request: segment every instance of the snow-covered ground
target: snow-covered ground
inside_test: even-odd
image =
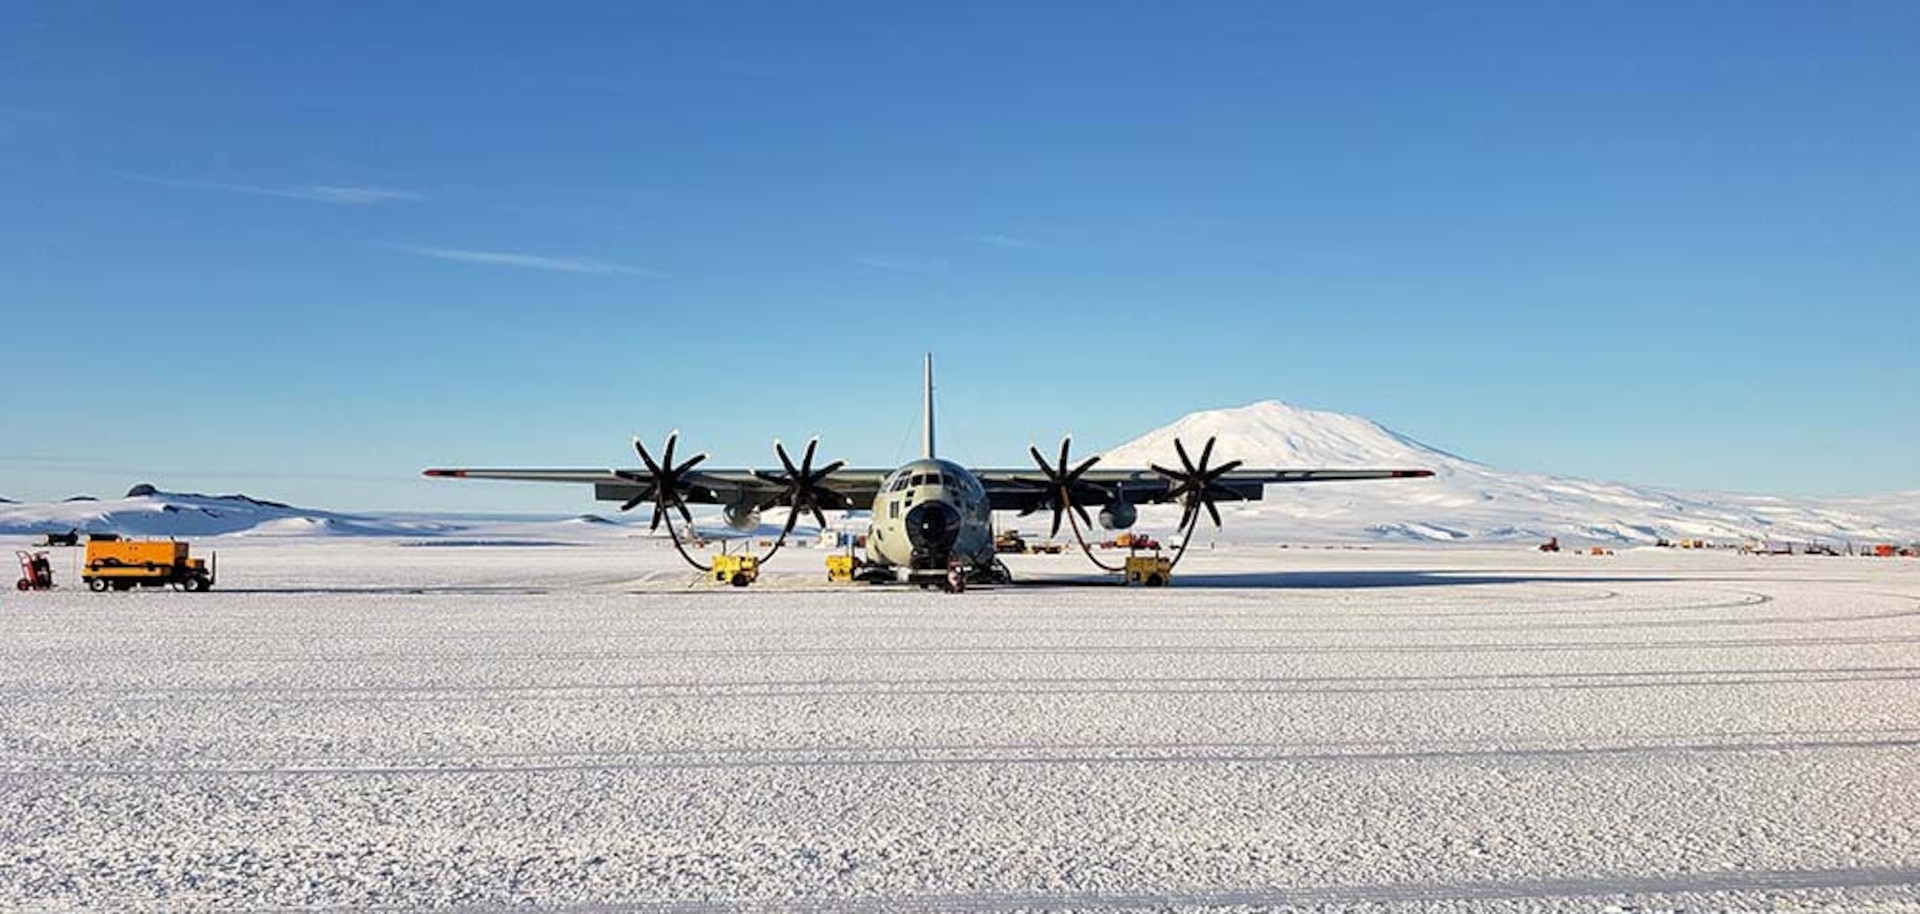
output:
[[[785,552],[756,589],[696,587],[663,544],[612,538],[549,546],[458,545],[460,539],[222,537],[216,591],[0,595],[0,909],[179,910],[534,906],[575,911],[860,910],[1920,910],[1920,561],[1639,551],[1601,557],[1523,551],[1223,549],[1190,555],[1177,587],[1149,592],[1097,585],[1074,557],[1015,557],[1014,571],[1037,585],[964,594],[826,587],[818,550]],[[71,552],[55,552],[56,572],[72,587]]]

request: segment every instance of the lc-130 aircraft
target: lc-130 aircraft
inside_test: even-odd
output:
[[[757,528],[763,509],[790,508],[784,529],[763,561],[779,550],[804,511],[825,528],[824,511],[872,507],[862,578],[927,584],[945,581],[954,563],[973,581],[1007,584],[1012,578],[995,556],[991,511],[1012,509],[1023,516],[1050,508],[1054,536],[1066,515],[1087,558],[1112,571],[1088,549],[1080,527],[1092,523],[1085,507],[1097,505],[1099,525],[1112,531],[1130,528],[1138,519],[1137,504],[1182,504],[1178,562],[1203,511],[1217,528],[1221,523],[1216,501],[1260,501],[1266,485],[1428,477],[1433,471],[1421,469],[1246,469],[1239,460],[1210,464],[1216,440],[1208,438],[1195,461],[1182,441],[1174,441],[1178,468],[1154,464],[1145,469],[1096,468],[1098,456],[1070,463],[1070,436],[1062,440],[1056,462],[1049,462],[1036,446],[1028,447],[1037,469],[970,469],[935,456],[932,356],[927,355],[924,370],[922,456],[893,470],[852,468],[837,460],[816,468],[813,462],[819,439],[810,440],[798,465],[776,439],[781,471],[700,468],[706,453],[675,464],[676,432],[670,433],[658,461],[636,436],[633,443],[644,469],[427,469],[427,477],[558,482],[592,484],[597,500],[620,502],[622,512],[652,502],[651,530],[665,521],[680,555],[698,570],[709,570],[683,548],[673,515],[692,525],[688,504],[721,504],[726,524],[741,532]]]

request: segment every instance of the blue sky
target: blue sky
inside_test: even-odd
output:
[[[1085,447],[1109,446],[1192,410],[1271,398],[1365,415],[1438,446],[1504,467],[1688,487],[1819,494],[1920,489],[1920,39],[1920,5],[1901,3],[897,4],[12,4],[0,11],[0,312],[6,316],[0,496],[115,494],[137,479],[349,508],[583,510],[584,492],[418,481],[423,465],[626,465],[628,432],[683,434],[729,465],[762,462],[772,436],[824,435],[826,451],[865,465],[912,455],[920,351],[939,353],[946,452],[972,464],[1017,464],[1028,441],[1072,429]]]

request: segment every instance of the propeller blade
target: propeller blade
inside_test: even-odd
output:
[[[1072,509],[1079,517],[1082,526],[1091,528],[1092,522],[1087,510],[1078,503],[1072,503]]]
[[[1055,471],[1055,481],[1065,481],[1060,474],[1064,474],[1068,465],[1071,438],[1070,434],[1062,437],[1059,453],[1059,459]]]
[[[1196,474],[1196,470],[1181,440],[1177,438],[1174,441],[1176,452],[1182,463],[1187,475],[1191,476]]]
[[[1051,467],[1047,462],[1044,456],[1038,450],[1036,445],[1030,443],[1028,450],[1031,457],[1038,467],[1046,473],[1050,480],[1052,477]]]
[[[671,468],[674,464],[674,453],[677,442],[678,430],[676,429],[670,433],[666,440],[661,466]]]
[[[1244,461],[1236,459],[1221,465],[1208,472],[1209,479],[1216,479],[1238,468],[1243,465]]]
[[[824,530],[828,524],[819,505],[810,499],[808,506],[819,528]]]
[[[651,475],[657,477],[659,474],[659,466],[647,450],[639,437],[634,435],[633,446]]]
[[[1055,504],[1052,509],[1051,530],[1049,537],[1051,538],[1058,535],[1062,521],[1064,512],[1063,508],[1059,504]]]
[[[653,493],[657,492],[658,488],[649,482],[645,488],[641,488],[637,494],[627,499],[625,504],[620,506],[620,511],[634,511],[641,501],[648,501],[653,498]]]
[[[1200,503],[1204,506],[1216,528],[1222,527],[1221,517],[1213,500],[1204,498]]]
[[[1068,481],[1076,480],[1092,467],[1100,462],[1101,458],[1098,454],[1084,461],[1071,471],[1067,473],[1067,477]]]
[[[1216,439],[1213,435],[1206,440],[1198,466],[1198,472],[1204,475],[1216,443]]]
[[[799,511],[795,510],[789,512],[788,516],[783,526],[780,538],[782,540],[791,533],[795,526],[799,515]]]

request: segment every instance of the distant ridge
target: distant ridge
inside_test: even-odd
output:
[[[165,492],[143,482],[129,490],[128,498],[102,499],[81,495],[56,503],[36,505],[11,502],[0,510],[0,534],[34,534],[72,530],[140,536],[200,536],[245,533],[260,535],[407,535],[421,530],[417,524],[397,524],[372,518],[306,508],[239,495],[210,495]]]

